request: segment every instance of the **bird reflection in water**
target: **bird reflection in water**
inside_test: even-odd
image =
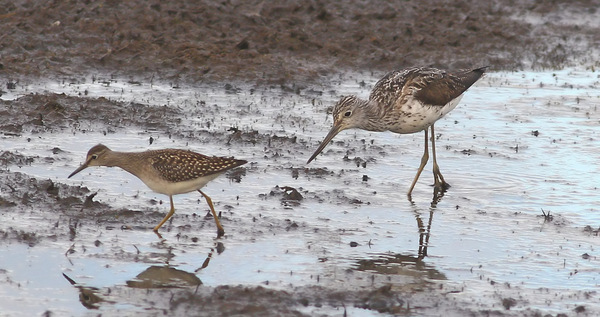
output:
[[[425,263],[420,256],[387,253],[380,254],[375,254],[374,258],[356,260],[358,265],[355,269],[359,271],[367,271],[387,275],[400,275],[414,277],[419,277],[428,279],[445,280],[446,276],[432,266]]]
[[[149,267],[134,278],[130,280],[126,281],[126,285],[131,288],[145,289],[160,288],[173,288],[198,287],[203,284],[195,274],[171,267],[167,266],[160,266],[154,265]],[[115,303],[115,301],[109,300],[113,292],[110,287],[103,290],[93,287],[81,286],[63,272],[63,276],[74,286],[79,290],[79,299],[83,306],[89,309],[98,309],[101,303]]]
[[[195,270],[195,273],[197,273],[201,270],[207,267],[212,257],[213,254],[216,250],[217,254],[222,254],[220,253],[224,252],[225,248],[224,244],[221,242],[216,242],[215,245],[215,247],[211,248],[211,250],[208,255],[204,262],[203,262],[202,266]]]
[[[422,218],[422,213],[418,209],[415,204],[411,201],[411,203],[417,224],[419,235],[418,258],[422,259],[428,255],[428,250],[429,240],[431,233],[431,229],[433,221],[433,216],[436,209],[437,204],[438,200],[434,196],[434,200],[429,209],[429,215],[428,220],[426,226]]]
[[[75,286],[79,291],[79,299],[83,306],[89,309],[99,309],[99,303],[106,301],[103,296],[99,295],[100,291],[98,288],[92,287],[86,287],[78,284],[72,279],[64,273],[62,274],[67,280],[71,285]],[[108,293],[110,293],[110,289],[108,289]]]
[[[355,269],[359,271],[369,271],[387,275],[400,275],[416,277],[423,277],[429,279],[433,279],[442,280],[446,279],[445,275],[433,267],[426,264],[423,260],[428,254],[428,247],[433,221],[433,215],[442,196],[434,197],[428,210],[429,216],[426,224],[422,219],[423,213],[419,210],[416,204],[411,201],[411,206],[413,210],[417,224],[419,237],[418,252],[416,256],[396,253],[393,252],[376,254],[376,258],[362,259],[356,260],[358,265]]]
[[[182,270],[167,266],[151,266],[139,274],[133,279],[127,281],[126,285],[133,288],[181,288],[191,286],[198,286],[202,284],[201,280],[194,274]]]
[[[207,267],[214,252],[221,254],[225,249],[224,245],[220,242],[216,242],[201,266],[192,273],[167,265],[152,265],[139,274],[133,279],[126,281],[126,285],[131,288],[146,289],[169,288],[177,288],[196,287],[195,291],[202,285],[202,281],[194,274]],[[118,286],[114,292],[111,288],[102,289],[80,285],[67,275],[63,273],[63,275],[71,285],[75,286],[79,291],[79,299],[83,306],[89,309],[98,309],[101,303],[116,303],[110,299],[111,296],[118,296],[113,294],[118,292]]]

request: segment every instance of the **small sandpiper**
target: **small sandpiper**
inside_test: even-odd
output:
[[[139,178],[153,191],[169,196],[171,208],[169,212],[164,218],[153,230],[158,234],[158,230],[175,212],[172,196],[197,190],[206,200],[210,208],[217,227],[217,237],[224,236],[224,230],[215,211],[212,201],[205,193],[199,190],[204,186],[224,172],[247,163],[247,161],[224,157],[211,157],[187,150],[173,149],[152,150],[141,152],[121,152],[113,151],[100,143],[88,151],[85,162],[67,177],[69,178],[90,166],[103,166],[112,167],[117,166]]]

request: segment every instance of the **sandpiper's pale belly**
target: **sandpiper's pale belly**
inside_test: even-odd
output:
[[[187,181],[183,181],[175,183],[166,181],[162,179],[159,180],[153,179],[151,181],[143,180],[148,187],[155,192],[167,195],[174,195],[186,193],[198,190],[205,186],[209,182],[219,176],[222,173],[217,173],[209,175]]]
[[[388,125],[388,130],[395,133],[404,134],[409,134],[423,131],[456,107],[462,97],[461,95],[444,106],[425,105],[417,100],[413,99],[402,106],[397,118],[390,119],[393,123]]]

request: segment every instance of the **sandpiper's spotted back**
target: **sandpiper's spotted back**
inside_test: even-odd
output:
[[[195,179],[201,177],[219,173],[245,164],[247,161],[243,160],[239,160],[232,158],[209,156],[194,152],[185,150],[171,149],[155,150],[146,152],[150,160],[152,165],[160,174],[164,179],[170,182],[180,182]]]

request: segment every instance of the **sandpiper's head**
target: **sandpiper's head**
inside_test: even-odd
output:
[[[85,162],[71,174],[67,177],[69,178],[73,176],[86,168],[90,166],[103,166],[103,159],[107,153],[111,151],[109,148],[101,144],[98,144],[90,149],[87,154]]]
[[[311,162],[325,147],[338,133],[344,130],[363,126],[367,117],[364,113],[366,102],[352,95],[348,96],[343,96],[336,104],[333,109],[333,116],[334,122],[331,129],[321,144],[308,161],[307,164]]]

